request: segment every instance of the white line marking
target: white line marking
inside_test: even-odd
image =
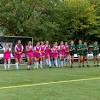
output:
[[[0,87],[0,90],[7,89],[18,88],[27,87],[38,86],[45,85],[56,84],[63,83],[76,82],[84,81],[93,80],[99,80],[100,78],[100,77],[95,77],[97,78],[93,78],[81,79],[70,80],[64,81],[50,82],[44,83],[30,84],[23,85],[11,86],[4,87]]]

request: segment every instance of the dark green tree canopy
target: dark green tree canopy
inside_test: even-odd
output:
[[[36,39],[42,39],[47,40],[45,39],[54,40],[62,40],[73,39],[77,36],[76,40],[77,39],[89,39],[89,36],[93,36],[100,37],[100,4],[99,0],[0,0],[0,32],[3,32],[3,34],[12,35],[19,35],[32,36]]]

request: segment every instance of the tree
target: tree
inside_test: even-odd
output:
[[[79,39],[81,38],[86,39],[86,37],[92,34],[92,32],[96,31],[96,35],[100,30],[99,29],[99,16],[100,18],[99,11],[99,6],[97,7],[93,4],[95,3],[91,3],[90,0],[0,0],[0,26],[3,31],[4,29],[5,34],[10,35],[19,35],[32,36],[36,39],[39,40],[37,39],[42,40],[40,39],[46,40],[48,39],[52,41],[53,40],[65,40],[74,38]]]
[[[64,7],[60,5],[62,10],[61,11],[60,13],[59,11],[59,15],[61,15],[57,21],[59,20],[63,20],[61,21],[60,22],[60,27],[62,28],[61,33],[66,34],[68,34],[70,38],[74,38],[78,39],[83,38],[83,39],[87,37],[88,34],[92,27],[93,29],[97,24],[95,10],[93,4],[92,6],[88,0],[64,0],[63,4],[64,6]]]
[[[90,0],[90,4],[91,2],[92,6],[93,4],[96,11],[96,16],[97,26],[92,29],[91,29],[90,33],[92,37],[94,37],[98,38],[96,37],[100,38],[100,0]]]

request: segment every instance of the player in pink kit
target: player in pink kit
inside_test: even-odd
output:
[[[8,43],[7,43],[3,49],[3,54],[4,62],[4,66],[5,70],[9,69],[10,67],[10,59],[11,49]]]
[[[51,67],[51,63],[50,56],[51,49],[49,43],[49,41],[46,41],[45,48],[45,52],[46,64],[50,67]]]
[[[57,41],[53,46],[51,50],[52,54],[52,57],[54,61],[55,66],[58,67],[58,60],[57,62],[58,58],[58,50]]]
[[[45,59],[45,46],[43,41],[41,41],[40,50],[40,67],[43,68],[43,63]]]
[[[63,42],[62,40],[59,46],[59,52],[60,62],[60,66],[63,67],[64,66],[64,62],[65,50],[65,46]]]
[[[29,41],[27,46],[26,47],[26,52],[27,62],[28,66],[27,67],[29,71],[31,68],[32,63],[33,59],[33,48],[32,43],[33,42]]]
[[[16,67],[17,71],[19,68],[19,64],[20,64],[22,60],[22,56],[23,50],[24,49],[23,46],[24,45],[22,45],[20,40],[18,40],[17,44],[15,46],[15,51],[14,55],[16,63]]]
[[[68,61],[69,61],[70,50],[69,47],[68,42],[65,42],[65,54],[64,61],[65,67],[67,63],[65,62]]]
[[[34,52],[35,60],[34,64],[35,64],[34,68],[38,69],[39,65],[40,55],[40,42],[37,42],[36,46],[34,48]]]

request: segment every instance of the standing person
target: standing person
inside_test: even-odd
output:
[[[22,43],[21,45],[21,40],[18,40],[17,44],[15,46],[15,51],[14,55],[16,63],[16,69],[18,70],[19,69],[19,65],[22,61],[22,57],[23,49],[24,49]]]
[[[10,61],[11,55],[10,57],[11,53],[11,49],[8,43],[6,43],[5,47],[3,49],[3,53],[4,63],[4,67],[6,71],[8,69],[9,71],[10,67]]]
[[[97,41],[95,41],[93,47],[93,52],[94,62],[94,66],[99,66],[99,56],[98,58],[99,52],[99,46]]]
[[[30,70],[32,66],[30,65],[32,65],[33,57],[33,48],[32,43],[33,42],[29,41],[27,46],[26,47],[26,51],[27,63],[28,66],[27,67],[28,70]]]
[[[51,52],[51,48],[49,44],[49,41],[46,41],[45,47],[45,51],[46,63],[50,68],[51,66],[51,60],[50,56]]]
[[[52,49],[51,50],[52,56],[54,63],[55,66],[58,67],[58,60],[57,62],[58,58],[58,50],[57,43],[54,43]]]
[[[83,63],[85,63],[85,60],[88,68],[88,59],[87,55],[88,53],[88,49],[87,42],[84,42],[83,47]]]
[[[70,46],[70,63],[71,69],[73,67],[74,59],[74,55],[75,53],[76,47],[73,40],[72,39]]]
[[[83,57],[83,45],[81,40],[79,40],[79,45],[78,43],[77,48],[78,60],[79,67],[83,66],[84,68]]]
[[[34,50],[35,62],[34,61],[35,65],[34,68],[38,69],[39,67],[40,55],[40,42],[37,42],[36,47],[35,45]]]
[[[43,68],[43,65],[45,61],[45,46],[43,41],[41,41],[40,50],[40,67]]]
[[[59,52],[60,62],[60,66],[63,67],[64,65],[64,60],[65,50],[65,46],[63,42],[62,40],[59,46]]]
[[[70,50],[69,47],[68,42],[65,42],[65,51],[64,62],[66,67],[67,62],[69,59]]]

